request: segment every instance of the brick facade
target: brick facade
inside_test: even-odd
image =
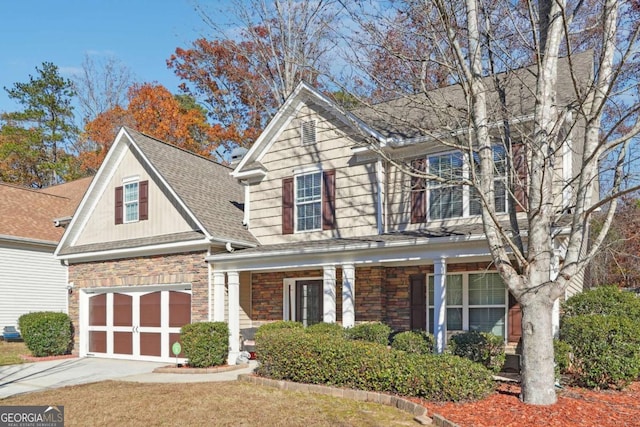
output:
[[[357,267],[355,272],[356,322],[381,321],[389,325],[395,330],[408,330],[410,326],[409,276],[419,274],[426,275],[433,274],[434,270],[432,265],[416,265],[399,267]],[[322,270],[257,273],[252,273],[252,320],[257,323],[268,321],[283,320],[283,279],[290,278],[322,277]],[[447,272],[482,271],[490,268],[488,263],[447,264]],[[336,302],[337,320],[341,322],[342,306],[341,288],[342,284],[342,275],[341,268],[336,268]]]
[[[78,353],[79,333],[79,290],[85,288],[104,288],[120,286],[135,286],[190,283],[192,292],[192,322],[207,321],[209,316],[208,299],[209,293],[208,266],[205,260],[206,252],[187,253],[142,257],[114,260],[89,262],[69,265],[69,281],[74,283],[74,291],[69,297],[69,314],[76,330],[75,339],[74,354]]]

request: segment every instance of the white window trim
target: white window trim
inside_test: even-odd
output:
[[[426,211],[427,221],[444,221],[462,218],[472,218],[481,216],[481,214],[471,214],[471,193],[472,187],[467,185],[455,185],[443,183],[439,183],[432,180],[427,179],[425,188],[426,196]],[[457,186],[462,186],[462,216],[457,216],[438,218],[431,218],[431,190]],[[443,152],[426,155],[426,171],[429,171],[431,158],[444,156],[456,153],[461,153],[463,158],[462,171],[462,179],[471,179],[470,164],[470,160],[468,154],[457,150],[451,150]],[[505,212],[497,212],[497,214],[504,214],[508,212],[509,208],[509,196],[507,186],[507,176],[494,176],[494,183],[501,180],[505,186]]]
[[[135,223],[140,221],[140,181],[138,176],[133,177],[128,177],[123,180],[123,189],[122,193],[123,201],[122,199],[123,219],[123,223]],[[137,200],[128,202],[126,200],[126,187],[133,184],[137,184]],[[135,220],[127,220],[127,205],[132,203],[137,203],[137,214]]]
[[[446,273],[447,276],[462,275],[462,288],[463,302],[462,306],[458,305],[448,306],[445,300],[445,309],[452,308],[462,308],[462,331],[469,331],[469,309],[482,308],[504,308],[504,314],[505,318],[504,327],[504,340],[508,340],[509,323],[508,325],[509,293],[508,289],[505,284],[505,304],[493,304],[473,305],[469,304],[469,276],[473,274],[500,274],[496,272],[480,270],[473,270],[471,271]],[[429,278],[435,276],[435,274],[427,274],[427,290],[426,294],[427,304],[427,321],[426,330],[430,331],[433,320],[429,314],[430,310],[434,308],[433,301],[429,301]],[[449,332],[445,322],[445,329]],[[452,330],[457,332],[459,330]]]
[[[294,175],[294,196],[293,194],[294,202],[294,233],[305,233],[317,231],[322,231],[322,216],[324,188],[324,184],[323,173],[322,169],[313,169],[303,173],[299,173]],[[320,215],[319,228],[303,230],[298,230],[298,199],[297,201],[298,178],[304,176],[309,175],[313,175],[316,174],[320,174],[320,197],[319,201],[320,205]],[[303,202],[300,204],[306,204],[317,203],[317,201],[312,201],[308,202]]]

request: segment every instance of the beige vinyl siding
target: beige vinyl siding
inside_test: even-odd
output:
[[[294,241],[326,239],[332,237],[351,237],[377,234],[376,206],[377,190],[375,164],[353,165],[352,147],[356,144],[347,134],[347,128],[340,122],[320,111],[304,106],[297,115],[283,131],[264,156],[259,160],[268,172],[265,180],[251,186],[251,207],[250,230],[264,245]],[[336,169],[335,184],[335,204],[337,228],[333,230],[305,232],[299,232],[292,235],[282,235],[282,178],[294,176],[294,172],[302,170],[311,172],[315,169],[320,170]],[[300,131],[301,123],[312,119],[316,119],[317,143],[302,145]]]
[[[18,319],[22,314],[39,311],[46,311],[67,312],[67,267],[63,265],[53,257],[53,247],[48,248],[0,243],[0,296],[0,328],[6,326],[17,326]]]
[[[149,174],[131,151],[127,150],[121,162],[118,166],[104,192],[99,198],[95,207],[91,213],[85,227],[80,233],[75,245],[81,245],[155,236],[190,231],[194,229],[180,212],[179,208],[172,203],[163,192],[156,182],[151,179]],[[149,180],[149,220],[115,225],[114,221],[115,197],[115,188],[123,185],[123,180],[133,176],[138,176],[140,181]]]

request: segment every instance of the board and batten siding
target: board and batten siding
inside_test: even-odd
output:
[[[377,234],[377,191],[375,163],[361,164],[353,164],[352,148],[356,144],[348,135],[348,128],[324,112],[311,106],[304,106],[286,128],[260,161],[268,172],[266,178],[259,183],[251,186],[251,207],[250,230],[259,241],[264,245],[307,240],[319,240],[334,237],[357,237]],[[294,171],[313,171],[314,167],[322,171],[335,170],[335,208],[336,228],[331,230],[304,232],[282,235],[282,179],[294,176]],[[302,122],[316,119],[316,143],[312,144],[302,145],[300,131]]]
[[[53,252],[55,248],[25,247],[0,243],[0,328],[7,326],[18,326],[18,319],[22,314],[39,311],[67,312],[67,267],[62,265],[59,260],[54,259]]]
[[[148,237],[190,231],[194,229],[195,225],[189,223],[181,213],[179,209],[173,204],[131,151],[128,150],[118,166],[104,192],[100,197],[85,227],[80,233],[75,245],[81,245]],[[115,188],[123,185],[123,180],[134,176],[139,177],[139,181],[149,181],[149,201],[148,220],[116,225],[114,220],[115,208]]]

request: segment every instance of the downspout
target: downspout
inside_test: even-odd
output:
[[[375,168],[376,174],[377,208],[376,210],[377,214],[377,230],[379,235],[387,232],[386,216],[386,187],[385,172],[382,160],[380,158],[376,161]]]

